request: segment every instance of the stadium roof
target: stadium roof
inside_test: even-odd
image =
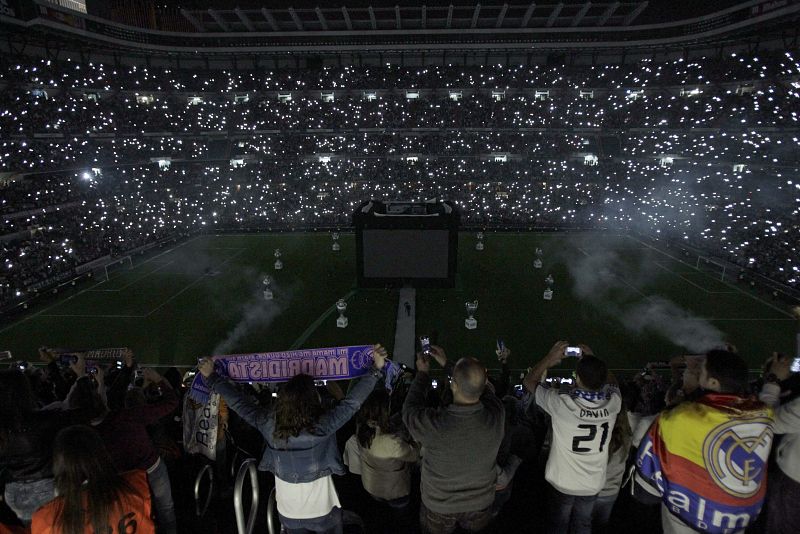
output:
[[[304,0],[274,0],[270,2],[236,0],[236,5],[226,1],[186,0],[179,2],[164,0],[11,0],[28,9],[18,9],[16,15],[0,12],[0,25],[27,44],[45,34],[48,47],[95,43],[110,50],[130,49],[169,55],[196,54],[199,49],[211,54],[284,52],[301,53],[357,53],[387,51],[481,51],[592,50],[631,50],[638,47],[666,49],[698,45],[721,45],[781,39],[790,44],[799,40],[800,0],[749,0],[737,2],[689,2],[685,0],[594,1],[590,0],[525,0],[521,2],[425,0],[410,5],[378,0],[344,0],[335,4]]]
[[[483,4],[479,3],[438,5],[426,3],[419,5],[383,5],[376,3],[330,7],[280,7],[270,3],[270,8],[239,8],[210,7],[206,9],[181,9],[181,13],[198,32],[244,32],[271,31],[276,32],[388,30],[482,29],[629,26],[648,8],[649,1],[629,2],[610,1],[600,2],[550,2]]]
[[[261,0],[163,0],[159,3],[188,10],[232,10],[237,7],[244,10],[260,10],[262,6],[274,9],[312,9],[325,6],[338,9],[344,6],[349,10],[368,7],[379,8],[393,8],[402,3],[397,0],[342,0],[338,2],[320,2],[320,0],[272,0],[268,2]],[[667,22],[695,17],[715,12],[739,4],[739,0],[707,0],[703,1],[691,0],[656,0],[649,3],[647,7],[636,19],[638,23],[650,23]],[[483,0],[479,2],[472,0],[418,0],[403,2],[401,8],[418,9],[423,5],[430,9],[447,8],[451,5],[469,9],[481,4],[482,9],[487,8],[491,10],[508,4],[510,9],[519,5],[526,9],[531,4],[554,7],[560,0],[533,1],[519,0],[510,2],[506,0]],[[572,5],[581,7],[586,1],[573,0],[563,2],[565,6]],[[614,4],[613,0],[590,3],[600,5]],[[627,4],[637,5],[646,2],[633,0],[628,0]]]

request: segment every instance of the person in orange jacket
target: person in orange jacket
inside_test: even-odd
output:
[[[53,467],[57,497],[33,513],[31,534],[74,534],[98,532],[113,534],[155,534],[155,527],[152,520],[150,492],[145,471],[137,470],[118,474],[109,454],[97,432],[88,426],[76,425],[62,430],[57,436],[54,444]]]

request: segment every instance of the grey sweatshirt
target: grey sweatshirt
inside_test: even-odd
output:
[[[403,419],[413,438],[423,446],[421,477],[421,489],[422,501],[429,510],[442,514],[450,514],[481,510],[490,506],[494,500],[496,477],[496,456],[504,434],[504,408],[501,401],[494,394],[491,384],[487,384],[479,403],[467,406],[451,405],[434,409],[425,407],[425,397],[431,385],[431,379],[427,373],[418,372],[410,388],[403,407]]]

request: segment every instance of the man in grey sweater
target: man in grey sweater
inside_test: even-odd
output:
[[[436,534],[453,532],[457,526],[469,531],[477,531],[486,527],[491,519],[491,507],[495,494],[496,472],[496,456],[504,434],[504,409],[487,380],[486,368],[473,358],[461,358],[454,366],[450,383],[453,399],[452,404],[436,408],[425,408],[425,398],[431,386],[429,357],[423,354],[417,354],[417,374],[410,388],[403,407],[403,419],[413,438],[423,446],[421,477],[422,503],[420,513],[421,528],[424,533]],[[446,361],[445,353],[440,347],[432,346],[431,351],[437,360]]]

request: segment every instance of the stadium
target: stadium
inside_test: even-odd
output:
[[[159,451],[174,512],[148,478],[157,532],[790,532],[797,528],[764,481],[758,504],[727,503],[706,519],[630,496],[635,483],[626,476],[603,520],[577,527],[577,505],[549,500],[551,488],[563,497],[596,495],[597,491],[571,493],[569,482],[557,481],[550,462],[559,445],[558,417],[538,398],[543,389],[567,393],[590,382],[581,361],[602,360],[619,390],[634,440],[621,463],[645,477],[648,463],[635,453],[645,433],[667,432],[667,425],[647,427],[663,408],[698,401],[683,375],[724,352],[745,367],[748,394],[768,404],[763,390],[777,380],[782,395],[770,406],[770,434],[787,434],[779,447],[800,462],[782,415],[800,394],[800,3],[798,0],[707,2],[352,2],[0,0],[0,366],[30,385],[39,411],[55,402],[66,411],[83,373],[115,416],[129,409],[126,390],[143,386],[152,408],[165,400],[156,374],[172,377],[179,402],[135,439],[151,439]],[[347,439],[366,425],[360,401],[332,434],[339,441],[329,488],[333,510],[342,510],[334,530],[301,522],[328,514],[298,515],[278,464],[267,466],[268,440],[203,370],[203,360],[264,410],[281,409],[279,400],[296,375],[313,375],[323,407],[342,410],[380,345],[387,349],[391,415],[412,447],[422,446],[422,463],[403,467],[410,473],[403,504],[381,495],[348,462]],[[421,376],[433,379],[427,409],[464,401],[458,383],[462,357],[481,366],[505,408],[505,437],[498,454],[497,495],[485,524],[469,516],[484,505],[453,505],[473,489],[432,494],[433,437],[417,435],[406,408]],[[31,527],[8,493],[31,480],[58,480],[48,444],[35,478],[14,469],[4,435],[20,434],[22,426],[0,431],[5,504],[0,503],[0,530]],[[786,496],[800,495],[800,473],[775,460],[777,444],[757,460]],[[200,415],[210,411],[218,451],[187,442]],[[537,363],[564,339],[580,357],[553,360],[545,388]],[[567,505],[567,524],[546,520],[552,509]],[[103,429],[110,416],[91,419],[120,467]],[[499,483],[512,456],[514,488]],[[425,366],[444,348],[452,365]]]

